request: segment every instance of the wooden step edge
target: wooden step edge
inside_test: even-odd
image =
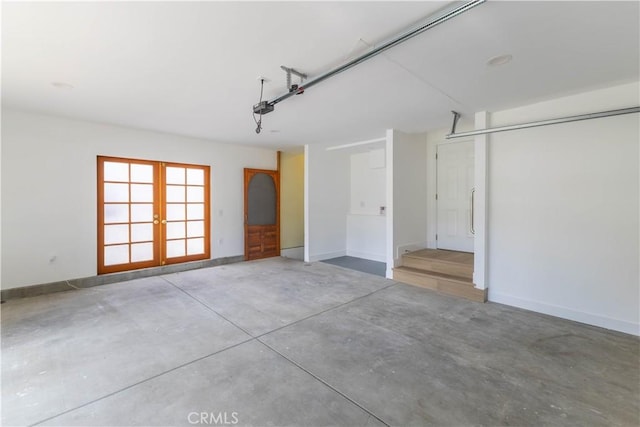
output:
[[[409,259],[413,260],[431,262],[449,264],[472,267],[474,266],[474,262],[464,262],[447,260],[443,260],[436,258],[423,257],[419,256],[414,256],[403,254],[401,258]]]
[[[453,281],[458,282],[465,285],[469,285],[473,286],[473,283],[471,279],[463,276],[453,275],[434,271],[414,268],[412,267],[400,266],[393,269],[394,270],[402,271],[418,275],[422,275],[431,277]]]
[[[397,267],[392,270],[399,272],[401,276],[406,274],[408,277],[405,282],[403,278],[394,276],[393,279],[399,282],[435,291],[442,294],[464,298],[472,301],[485,303],[488,298],[488,289],[479,289],[475,287],[473,283],[466,280],[453,279],[437,276],[449,276],[437,273],[431,274],[425,274],[424,270],[410,271],[415,269],[404,267]]]
[[[407,259],[402,259],[402,267],[412,268],[420,270],[436,272],[440,272],[469,279],[472,279],[474,270],[472,265],[445,263],[440,263],[439,261],[435,261],[424,259],[411,258]]]
[[[402,253],[401,258],[410,258],[416,260],[423,260],[429,262],[434,262],[453,265],[462,266],[467,266],[473,269],[474,265],[475,264],[466,262],[461,262],[446,260],[441,260],[436,258],[432,258],[417,256],[413,256],[409,253],[410,254],[403,254]]]

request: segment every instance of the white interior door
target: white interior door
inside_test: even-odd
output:
[[[453,250],[468,252],[473,252],[474,246],[472,209],[474,180],[474,141],[450,143],[438,145],[437,152],[437,248]]]

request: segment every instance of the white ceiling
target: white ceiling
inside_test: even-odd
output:
[[[345,143],[383,136],[386,128],[415,132],[449,126],[453,108],[469,116],[480,110],[493,111],[640,78],[640,2],[509,2],[489,1],[366,62],[276,105],[276,111],[263,117],[263,132],[257,136],[250,108],[259,100],[259,75],[272,79],[265,87],[265,98],[270,99],[286,91],[285,76],[279,65],[296,68],[313,78],[436,12],[454,5],[446,2],[88,2],[2,3],[2,106],[192,136],[218,141],[281,148],[317,142]],[[513,54],[513,61],[500,67],[488,67],[485,62],[494,55]],[[75,86],[72,90],[54,88],[51,82],[63,82]]]

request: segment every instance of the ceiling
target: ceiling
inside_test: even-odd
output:
[[[476,111],[494,111],[610,85],[638,80],[640,63],[640,2],[513,2],[489,1],[390,50],[276,105],[275,111],[263,117],[263,131],[258,136],[251,112],[260,95],[259,75],[268,78],[263,96],[269,100],[286,91],[285,74],[279,66],[293,67],[314,78],[433,14],[455,5],[449,2],[2,2],[2,104],[6,107],[209,139],[216,141],[283,149],[315,142],[349,143],[383,136],[387,127],[415,133],[451,125],[451,109],[470,117]],[[505,65],[489,67],[488,58],[509,53],[514,59]],[[54,87],[53,82],[69,84],[74,89]]]

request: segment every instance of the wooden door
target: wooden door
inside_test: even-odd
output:
[[[279,175],[278,171],[253,169],[244,169],[245,229],[245,259],[250,260],[271,257],[280,256]]]
[[[105,157],[98,157],[98,273],[101,274],[157,266],[161,262],[160,247],[156,244],[160,235],[160,231],[159,176],[160,170],[158,162]]]
[[[162,264],[172,264],[210,258],[209,219],[209,177],[210,171],[208,166],[191,165],[174,163],[162,163],[162,189],[161,193],[163,212],[162,219],[163,231],[161,244],[163,259]]]
[[[463,142],[442,144],[437,146],[437,248],[442,249],[470,252],[474,252],[473,209],[474,173],[474,141]]]
[[[210,258],[209,219],[209,166],[190,165],[141,160],[99,156],[97,165],[98,175],[98,274],[102,274],[158,266],[175,263],[206,259]]]

